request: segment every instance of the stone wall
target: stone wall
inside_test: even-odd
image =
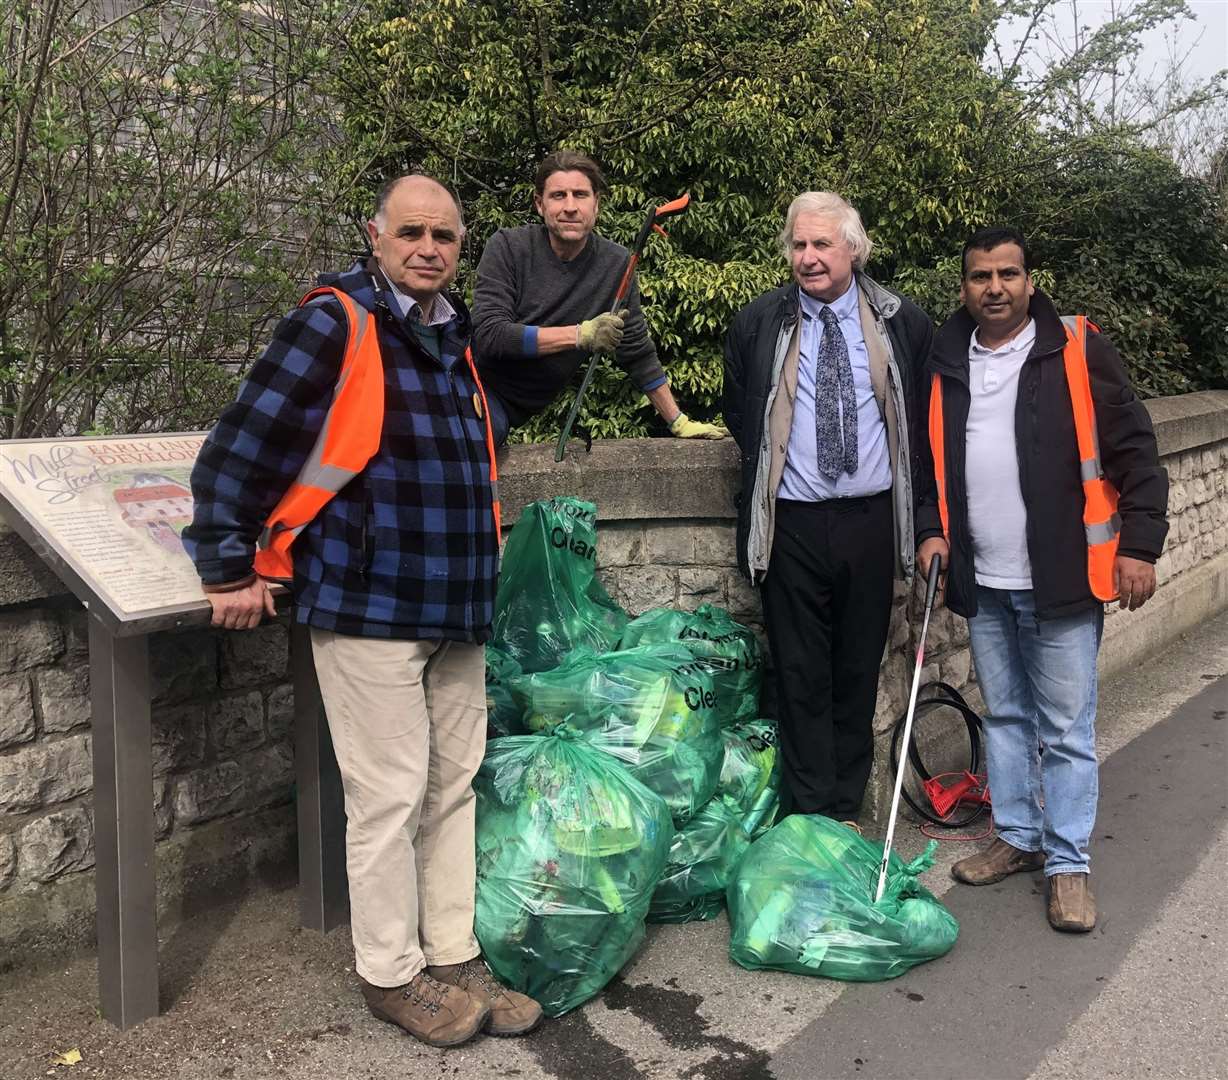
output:
[[[156,817],[160,913],[173,918],[208,896],[244,887],[254,876],[292,874],[294,841],[291,687],[288,674],[288,635],[283,621],[242,635],[199,629],[151,637]],[[87,656],[84,613],[30,550],[0,523],[0,968],[39,950],[88,944],[93,932],[93,836]],[[554,463],[552,446],[514,447],[502,460],[505,519],[513,523],[526,502],[556,494],[574,494],[597,502],[599,512],[598,571],[615,599],[634,615],[653,606],[719,604],[763,634],[758,597],[738,573],[734,557],[732,499],[738,483],[734,444],[642,440],[596,444],[588,456],[575,443],[563,463]],[[1148,402],[1172,482],[1170,542],[1157,568],[1162,589],[1139,614],[1110,613],[1102,662],[1107,671],[1132,663],[1228,604],[1228,393],[1210,392]],[[918,595],[898,584],[874,725],[882,740],[906,705],[919,611]],[[965,622],[940,608],[931,623],[925,679],[942,678],[977,700]],[[880,751],[866,815],[881,815],[888,782]]]
[[[177,874],[161,898],[164,911],[184,900],[183,884],[196,876],[194,863],[216,861],[216,873],[203,866],[204,875],[218,885],[246,874],[271,857],[285,861],[291,858],[293,817],[288,806],[293,786],[292,699],[287,679],[287,627],[271,624],[245,636],[201,630],[151,636],[150,647],[155,824],[161,870]],[[53,945],[62,934],[75,941],[92,935],[92,892],[80,887],[94,863],[89,677],[85,616],[77,603],[60,597],[0,612],[0,966],[18,930],[23,946]],[[220,841],[207,826],[238,817],[269,818],[265,824]],[[75,898],[64,905],[49,903],[49,894],[65,886]]]

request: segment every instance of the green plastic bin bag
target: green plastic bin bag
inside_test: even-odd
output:
[[[714,918],[725,906],[725,892],[737,861],[749,845],[772,826],[779,808],[780,774],[776,727],[769,719],[737,724],[720,732],[724,746],[723,763],[715,796],[675,834],[666,869],[649,911],[648,922],[671,923]]]
[[[727,796],[737,806],[742,826],[753,841],[766,832],[774,823],[780,802],[781,772],[776,725],[770,720],[756,720],[735,725],[722,731],[724,754],[717,794]]]
[[[880,903],[872,903],[883,845],[865,840],[845,825],[819,815],[792,815],[749,846],[726,893],[732,929],[730,955],[737,964],[750,969],[768,968],[851,981],[877,981],[897,977],[916,965],[943,955],[955,944],[959,926],[954,918],[916,878],[932,865],[936,842],[930,842],[923,854],[906,865],[892,852],[886,889]]]
[[[612,600],[595,575],[596,543],[596,505],[568,496],[530,503],[507,538],[502,558],[493,625],[493,644],[516,660],[525,672],[543,671],[557,666],[571,650],[582,645],[601,652],[615,648],[627,623],[627,616]]]
[[[678,642],[686,646],[697,659],[705,660],[711,665],[720,723],[726,725],[757,718],[763,673],[763,655],[758,640],[749,628],[735,621],[725,609],[705,603],[692,612],[663,608],[650,609],[628,623],[622,637],[620,648],[631,648],[639,645]]]
[[[530,731],[543,731],[566,719],[583,733],[585,741],[619,759],[637,779],[665,800],[677,827],[685,823],[715,792],[724,755],[710,675],[683,646],[667,643],[599,654],[583,649],[574,651],[558,669],[527,674],[511,679],[512,692]]]
[[[740,808],[731,799],[718,795],[711,800],[674,835],[666,866],[649,908],[648,921],[656,923],[677,923],[715,918],[725,906],[725,892],[738,861],[751,842],[742,825]]]
[[[585,744],[574,729],[564,723],[545,736],[512,736],[492,741],[474,784],[477,797],[477,885],[475,929],[485,957],[501,980],[540,1001],[547,1016],[559,1016],[594,996],[627,963],[643,939],[646,912],[668,855],[673,826],[664,802],[632,777],[617,761]]]
[[[523,724],[520,710],[511,693],[510,679],[523,673],[517,661],[498,647],[488,644],[485,649],[485,679],[488,727],[495,737],[527,733]]]

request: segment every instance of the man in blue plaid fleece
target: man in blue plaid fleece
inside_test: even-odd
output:
[[[490,635],[498,551],[481,399],[465,358],[470,318],[460,298],[445,291],[455,275],[463,229],[459,203],[438,181],[416,174],[385,184],[368,226],[374,255],[340,274],[323,275],[319,282],[346,291],[363,313],[374,312],[385,375],[385,408],[379,449],[365,469],[332,499],[293,543],[295,618],[310,627],[314,661],[344,787],[352,934],[362,991],[372,1012],[434,1046],[458,1045],[482,1030],[507,1036],[532,1029],[541,1018],[538,1003],[497,983],[481,959],[473,928],[475,889],[475,805],[471,782],[483,757],[486,725],[483,643]],[[183,537],[213,608],[214,626],[253,629],[274,608],[267,587],[252,568],[260,528],[307,459],[325,420],[347,341],[347,320],[339,299],[325,296],[290,312],[207,439],[191,476],[196,514]]]

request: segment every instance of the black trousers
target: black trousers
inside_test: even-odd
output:
[[[889,626],[894,576],[892,506],[889,492],[867,497],[816,502],[777,501],[773,545],[761,592],[776,681],[777,705],[786,812],[819,814],[850,821],[858,814],[873,760],[873,723],[880,666]]]

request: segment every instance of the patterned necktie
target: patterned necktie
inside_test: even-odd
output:
[[[852,369],[846,342],[836,316],[830,307],[824,306],[820,314],[824,330],[816,361],[815,406],[818,469],[826,477],[834,482],[843,472],[853,476],[858,470],[858,435],[856,401]]]

